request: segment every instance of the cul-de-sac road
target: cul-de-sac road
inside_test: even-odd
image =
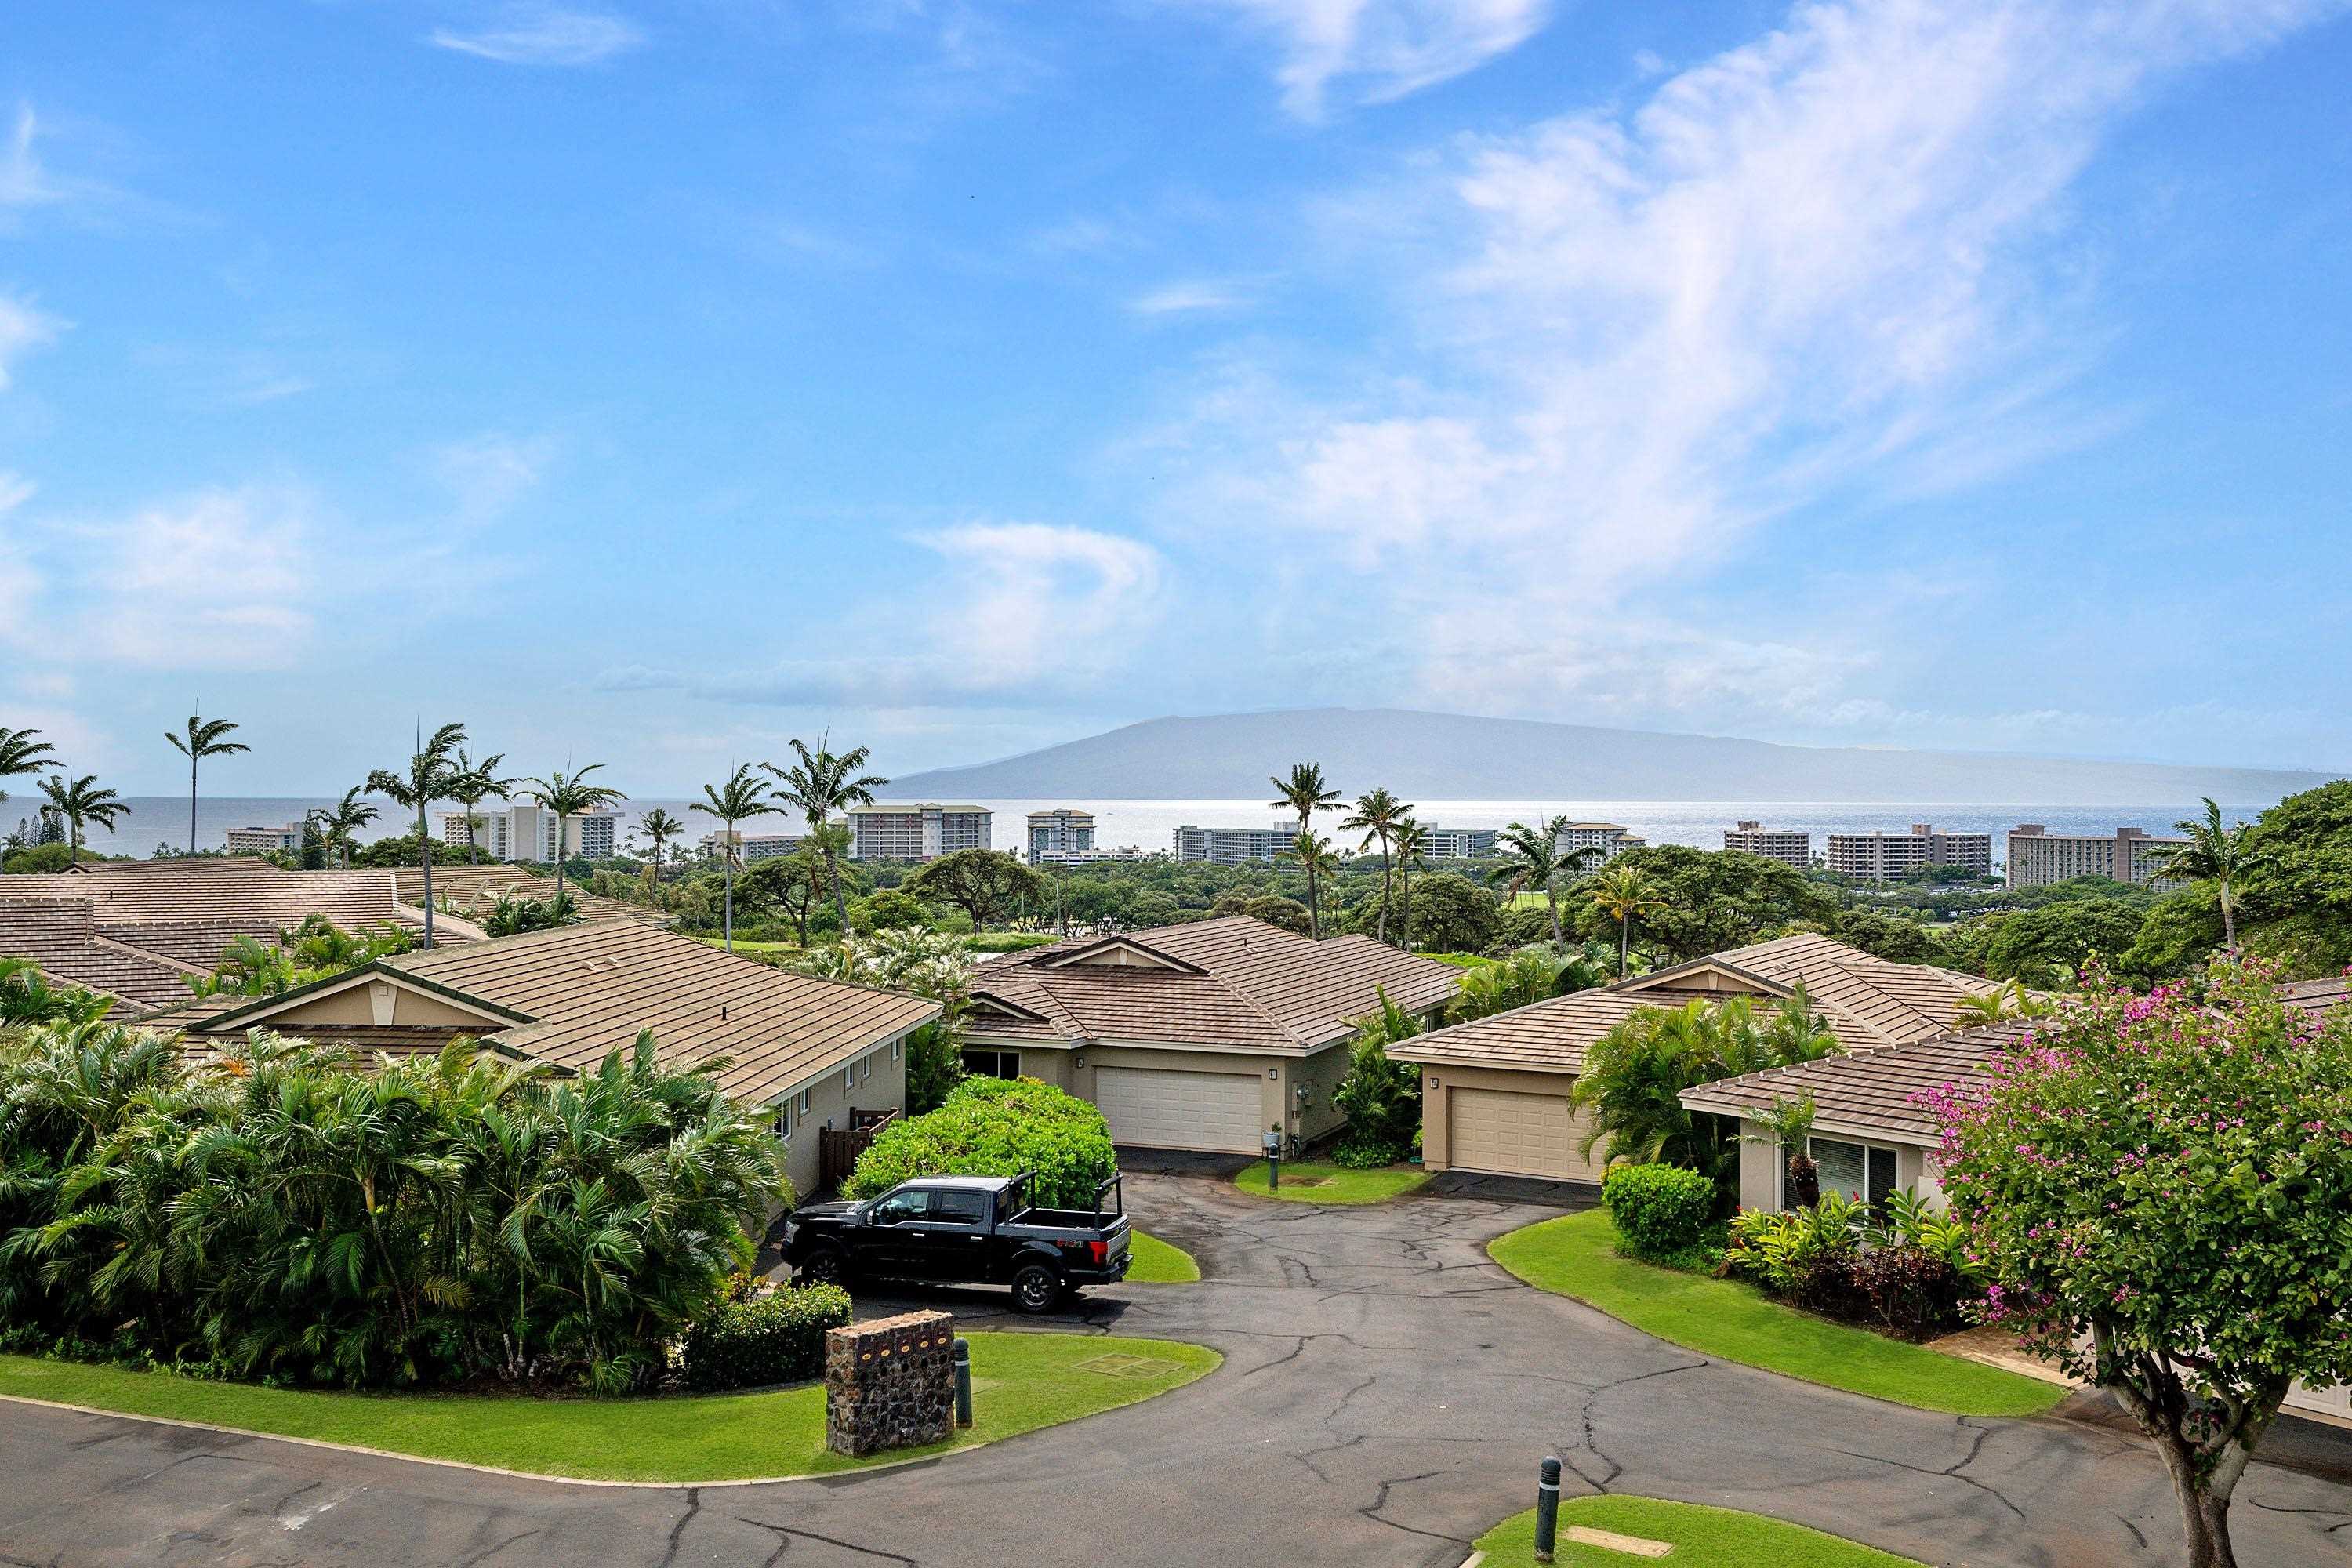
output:
[[[670,1489],[571,1486],[16,1404],[0,1404],[0,1563],[28,1564],[354,1563],[450,1568],[632,1568],[675,1564],[942,1565],[1417,1565],[1453,1568],[1488,1525],[1529,1505],[1539,1457],[1564,1455],[1571,1485],[1756,1509],[1936,1563],[2059,1568],[2177,1563],[2175,1505],[2155,1457],[2127,1435],[2075,1422],[1977,1420],[1921,1413],[1708,1360],[1515,1281],[1486,1258],[1490,1238],[1559,1211],[1541,1195],[1443,1178],[1432,1194],[1359,1211],[1250,1200],[1207,1175],[1130,1175],[1127,1198],[1139,1224],[1194,1251],[1208,1279],[1197,1287],[1125,1286],[1090,1299],[1063,1329],[1172,1337],[1215,1346],[1227,1359],[1209,1378],[1148,1404],[941,1459],[826,1481]],[[2242,1562],[2280,1567],[2352,1563],[2352,1484],[2259,1464],[2241,1485],[2234,1517]],[[1006,1327],[1001,1294],[928,1297],[968,1322]]]

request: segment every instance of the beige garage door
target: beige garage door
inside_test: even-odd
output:
[[[1585,1130],[1582,1120],[1572,1116],[1566,1096],[1480,1089],[1454,1089],[1448,1092],[1448,1163],[1451,1168],[1485,1173],[1598,1182],[1601,1172],[1579,1153]]]
[[[1255,1074],[1105,1067],[1095,1073],[1096,1103],[1107,1119],[1115,1142],[1137,1146],[1234,1152],[1257,1152],[1261,1147],[1259,1077]]]

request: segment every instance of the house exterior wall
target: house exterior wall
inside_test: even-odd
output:
[[[283,1034],[298,1036],[312,1026],[383,1025],[459,1026],[495,1031],[511,1026],[510,1023],[381,978],[374,978],[317,996],[269,1016],[264,1022],[269,1028]]]
[[[816,1189],[822,1174],[819,1129],[849,1126],[851,1111],[903,1110],[906,1103],[905,1047],[902,1040],[877,1046],[847,1064],[850,1079],[845,1080],[845,1067],[836,1067],[803,1081],[773,1105],[790,1108],[790,1133],[785,1142],[787,1169],[796,1194],[803,1198]]]
[[[1253,1076],[1259,1081],[1261,1128],[1282,1124],[1289,1134],[1307,1142],[1337,1130],[1345,1120],[1331,1103],[1333,1091],[1348,1071],[1349,1053],[1343,1042],[1307,1056],[1177,1047],[1140,1042],[1103,1041],[1061,1047],[1018,1040],[993,1041],[976,1032],[966,1039],[973,1048],[1020,1051],[1022,1076],[1039,1079],[1091,1103],[1097,1102],[1094,1077],[1097,1068],[1112,1067],[1215,1072]],[[1309,1089],[1309,1104],[1302,1114],[1294,1091],[1303,1084]]]
[[[1449,1141],[1451,1120],[1448,1096],[1456,1089],[1489,1089],[1509,1092],[1569,1095],[1577,1080],[1574,1074],[1430,1063],[1423,1065],[1423,1163],[1425,1169],[1438,1173],[1451,1168]]]

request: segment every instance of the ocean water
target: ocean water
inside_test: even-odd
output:
[[[1619,823],[1656,841],[1719,849],[1723,832],[1742,818],[1757,818],[1768,827],[1810,831],[1818,854],[1830,832],[1905,831],[1916,822],[1945,831],[1990,833],[2000,859],[2006,830],[2024,822],[2041,822],[2053,833],[2108,834],[2120,826],[2166,833],[2175,821],[2202,812],[2199,802],[2052,806],[2032,803],[1797,803],[1556,800],[1420,802],[1416,816],[1426,825],[1448,827],[1496,827],[1558,816]],[[1031,811],[1070,805],[1095,813],[1098,847],[1169,850],[1179,825],[1260,827],[1288,821],[1264,800],[1095,800],[1068,798],[981,801],[994,813],[992,839],[996,847],[1019,850],[1024,843],[1024,816]],[[126,797],[131,812],[113,833],[93,827],[87,842],[106,853],[148,855],[161,843],[184,849],[188,837],[188,802],[184,797]],[[231,826],[283,825],[333,802],[323,797],[202,797],[196,818],[198,847],[218,849]],[[628,826],[656,805],[686,821],[695,837],[719,826],[683,799],[631,800],[623,809]],[[23,789],[0,806],[0,832],[32,816],[38,795]],[[362,837],[396,835],[409,825],[394,808]],[[1318,818],[1318,826],[1347,847],[1355,836],[1338,833],[1336,813]],[[2254,820],[2262,807],[2224,805],[2225,818]]]

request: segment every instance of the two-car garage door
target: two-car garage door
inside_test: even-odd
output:
[[[1580,1152],[1588,1127],[1583,1119],[1573,1116],[1566,1095],[1455,1087],[1448,1091],[1448,1168],[1473,1172],[1532,1176],[1556,1180],[1599,1181],[1601,1174],[1596,1161],[1587,1161]]]
[[[1133,1146],[1251,1153],[1261,1150],[1261,1081],[1258,1074],[1108,1067],[1095,1071],[1095,1101],[1106,1118],[1115,1142]]]

